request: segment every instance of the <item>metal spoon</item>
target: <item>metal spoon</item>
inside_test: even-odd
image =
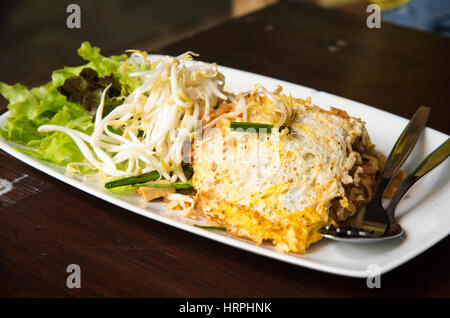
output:
[[[321,234],[325,237],[335,240],[356,243],[374,242],[398,237],[403,234],[403,230],[400,225],[396,222],[394,215],[395,209],[400,201],[406,194],[411,187],[422,177],[441,163],[450,155],[450,138],[445,142],[423,160],[402,182],[385,211],[388,219],[388,224],[378,224],[372,221],[369,227],[366,225],[358,229],[353,228],[347,229],[337,228],[333,226],[328,226],[320,230]],[[380,233],[384,227],[384,231],[380,236]]]

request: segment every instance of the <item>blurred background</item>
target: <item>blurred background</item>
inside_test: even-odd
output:
[[[124,47],[145,49],[151,51],[175,41],[234,18],[247,14],[273,4],[280,0],[171,0],[99,0],[95,1],[81,0],[72,1],[56,0],[18,0],[10,1],[0,0],[0,80],[12,83],[20,81],[26,84],[48,78],[51,70],[66,65],[73,65],[81,63],[75,51],[83,40],[88,40],[93,44],[102,48],[103,54],[120,53]],[[367,17],[367,6],[375,1],[383,9],[383,18],[387,21],[408,27],[443,35],[450,35],[450,0],[289,0],[295,2],[306,2],[329,9],[339,10]],[[70,29],[66,27],[66,20],[69,14],[65,10],[70,3],[77,3],[81,8],[81,29]]]

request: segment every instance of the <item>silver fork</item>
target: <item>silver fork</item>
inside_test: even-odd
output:
[[[382,196],[385,189],[411,152],[415,145],[424,127],[431,109],[422,106],[416,112],[404,130],[394,146],[387,160],[375,193],[374,197],[366,206],[362,224],[357,227],[351,227],[345,228],[329,225],[318,230],[323,236],[331,239],[349,242],[372,242],[375,240],[385,240],[400,236],[403,232],[401,226],[395,221],[394,214],[397,205],[412,185],[424,175],[435,167],[449,155],[450,151],[450,144],[448,140],[420,163],[418,167],[411,172],[400,185],[398,189],[386,210],[382,207],[381,200]]]

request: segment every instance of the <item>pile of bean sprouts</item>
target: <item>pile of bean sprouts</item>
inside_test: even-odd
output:
[[[44,125],[39,127],[39,131],[46,132],[58,131],[66,133],[72,138],[87,161],[100,172],[112,177],[119,177],[137,175],[156,170],[163,178],[174,182],[178,180],[187,181],[182,167],[183,155],[183,143],[192,139],[195,124],[200,120],[209,121],[211,112],[220,99],[227,100],[229,96],[223,91],[224,78],[215,65],[192,60],[193,52],[187,52],[177,57],[163,57],[153,62],[150,69],[129,74],[142,80],[142,84],[124,99],[123,103],[115,108],[106,116],[102,117],[106,93],[109,87],[104,90],[95,117],[94,131],[90,136],[74,129],[55,125]],[[136,59],[141,59],[141,63],[151,63],[144,52],[134,51],[130,58],[130,63],[136,63]]]

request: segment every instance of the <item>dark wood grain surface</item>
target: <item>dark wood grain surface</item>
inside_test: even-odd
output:
[[[446,239],[404,265],[382,276],[381,289],[367,289],[365,280],[342,277],[315,271],[269,259],[223,245],[145,218],[104,202],[54,179],[0,151],[0,177],[15,182],[13,191],[0,197],[0,296],[28,297],[33,296],[55,297],[128,296],[202,297],[232,296],[275,297],[310,297],[411,296],[450,297],[449,256],[450,239]],[[419,105],[430,105],[432,109],[429,126],[449,134],[450,68],[450,39],[383,24],[380,30],[367,30],[363,18],[307,5],[285,2],[242,18],[230,21],[159,50],[168,54],[178,54],[187,50],[199,51],[201,59],[290,81],[359,101],[408,118]],[[73,263],[81,265],[82,285],[80,289],[67,289],[66,284],[66,266]]]

